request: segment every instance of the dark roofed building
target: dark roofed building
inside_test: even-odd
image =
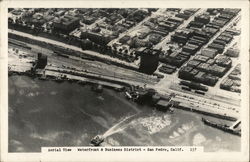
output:
[[[36,67],[34,68],[43,69],[44,69],[47,64],[47,56],[40,53],[37,54]]]
[[[162,111],[167,111],[171,105],[169,101],[163,100],[159,100],[156,104],[156,108]]]
[[[139,56],[140,54],[141,60],[139,70],[140,71],[147,74],[153,74],[157,68],[159,63],[159,57],[160,51],[158,50],[154,50],[147,48],[145,49],[141,52],[140,52]]]
[[[67,15],[64,16],[56,20],[55,19],[53,23],[54,27],[54,31],[57,31],[58,30],[66,34],[67,34],[75,29],[79,26],[79,23],[80,19],[76,17]]]

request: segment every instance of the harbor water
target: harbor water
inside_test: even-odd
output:
[[[76,83],[47,81],[34,79],[24,76],[10,76],[9,79],[9,142],[9,152],[41,152],[41,147],[52,146],[50,147],[61,146],[89,146],[91,138],[99,134],[103,135],[105,139],[103,146],[204,146],[204,151],[240,151],[240,137],[230,134],[203,124],[201,120],[202,115],[182,110],[175,109],[174,113],[156,111],[152,107],[144,105],[139,105],[131,101],[127,100],[122,92],[117,92],[110,89],[104,89],[103,93],[98,93],[91,90],[91,86],[87,85],[83,86]],[[210,117],[205,117],[216,122],[230,122]]]

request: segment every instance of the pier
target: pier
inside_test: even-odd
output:
[[[233,123],[229,128],[231,129],[235,129],[241,124],[241,120],[238,119],[238,120]]]

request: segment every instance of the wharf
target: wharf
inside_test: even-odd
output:
[[[173,107],[185,110],[187,110],[203,114],[216,117],[219,118],[228,120],[233,121],[235,121],[240,117],[236,115],[238,114],[229,113],[227,114],[224,112],[226,111],[220,110],[218,108],[206,105],[206,106],[200,104],[198,105],[191,104],[189,103],[184,103],[182,102],[177,104]],[[174,98],[173,101],[175,100]]]

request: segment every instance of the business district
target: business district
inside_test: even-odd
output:
[[[218,8],[201,9],[197,8],[184,9],[176,8],[140,8],[73,8],[10,8],[8,13],[9,75],[23,74],[43,80],[54,80],[58,82],[66,81],[92,85],[94,91],[101,93],[103,87],[113,88],[118,91],[123,91],[128,99],[136,102],[151,105],[159,110],[173,113],[174,107],[237,122],[232,126],[215,123],[203,118],[204,123],[211,126],[236,135],[241,135],[240,120],[241,67],[239,59],[240,55],[240,36],[241,32],[240,23],[240,9]],[[98,146],[103,140],[100,135],[93,139],[92,144]]]

